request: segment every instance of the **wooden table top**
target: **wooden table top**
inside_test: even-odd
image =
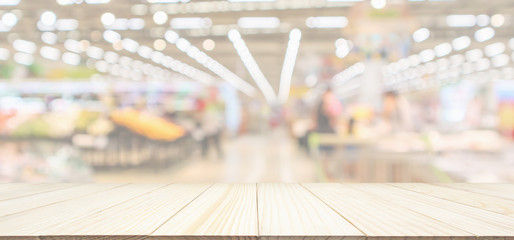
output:
[[[241,239],[334,240],[339,239],[352,240],[379,239],[419,239],[424,236],[433,239],[514,239],[514,184],[340,184],[336,183],[282,184],[269,183],[249,184],[77,184],[73,183],[57,184],[7,184],[0,184],[0,239],[18,240],[74,239],[124,239],[200,239],[204,240]]]

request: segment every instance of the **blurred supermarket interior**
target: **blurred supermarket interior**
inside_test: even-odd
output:
[[[513,182],[514,177],[514,0],[125,0],[0,0],[0,182]]]

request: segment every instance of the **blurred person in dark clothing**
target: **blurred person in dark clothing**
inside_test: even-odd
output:
[[[342,105],[334,94],[331,89],[327,89],[323,94],[319,103],[316,109],[315,124],[315,132],[323,134],[336,134],[335,127],[338,115],[342,113]],[[327,155],[333,151],[333,146],[320,145],[320,153],[323,155]]]

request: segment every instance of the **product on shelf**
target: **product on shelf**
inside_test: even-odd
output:
[[[101,116],[99,112],[85,111],[81,111],[78,115],[76,121],[75,120],[76,130],[83,131],[87,130],[88,127]]]
[[[87,133],[91,135],[98,136],[104,136],[110,133],[114,128],[114,126],[110,120],[104,117],[99,117],[94,121],[87,125]]]
[[[135,110],[129,109],[124,110],[119,110],[112,112],[111,117],[114,122],[148,138],[155,140],[172,141],[183,136],[185,134],[185,130],[181,127],[162,118],[145,113],[142,113]]]

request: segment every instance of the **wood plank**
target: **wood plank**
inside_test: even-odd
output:
[[[433,185],[428,184],[410,183],[396,183],[391,185],[412,191],[455,202],[471,206],[478,208],[495,212],[512,216],[514,216],[514,201],[508,200],[501,198],[460,190],[454,189]]]
[[[67,188],[80,185],[76,183],[65,183],[43,184],[26,184],[20,183],[22,184],[9,184],[3,187],[4,189],[0,188],[0,200],[6,200],[26,196],[36,194],[53,191],[55,190]]]
[[[92,236],[86,235],[88,236],[41,236],[36,240],[145,240],[148,238],[145,236]]]
[[[73,199],[50,205],[2,217],[0,217],[0,236],[20,236],[29,237],[42,235],[47,229],[70,221],[80,216],[86,216],[112,207],[136,197],[147,193],[166,185],[164,184],[131,184],[88,195],[77,199]]]
[[[451,239],[456,236],[474,238],[475,235],[455,227],[449,226],[445,223],[408,209],[401,205],[352,188],[346,185],[336,184],[312,184],[301,184],[331,207],[354,225],[370,238],[389,238],[401,236],[404,237],[438,237],[438,239]]]
[[[397,187],[384,184],[357,184],[349,186],[355,189],[374,195],[390,202],[400,204],[406,208],[420,213],[443,222],[450,226],[456,227],[481,237],[497,237],[514,236],[514,218],[509,216],[485,210],[422,194],[403,189]]]
[[[357,239],[364,238],[364,234],[315,196],[300,185],[298,184],[283,184],[263,183],[258,185],[259,232],[262,239],[289,239],[293,238],[324,239],[331,236],[337,239],[349,238]]]
[[[469,192],[473,192],[487,195],[506,199],[510,200],[514,200],[514,184],[483,184],[461,183],[453,183],[451,184],[437,184],[437,185],[445,187],[467,191]]]
[[[74,237],[86,235],[105,236],[130,236],[137,237],[139,234],[145,236],[150,234],[173,216],[208,188],[211,184],[173,184],[132,199],[108,209],[85,216],[77,216],[71,220],[47,229],[40,234],[46,236],[74,236]]]
[[[215,184],[208,189],[202,194],[160,227],[151,235],[153,239],[162,239],[162,237],[173,237],[169,239],[188,239],[188,237],[202,237],[210,239],[220,238],[227,239],[238,239],[242,238],[247,239],[256,239],[258,235],[256,192],[256,184]]]
[[[6,200],[0,201],[0,217],[32,209],[43,206],[52,204],[71,199],[87,195],[92,193],[101,191],[120,186],[123,184],[85,184],[83,185],[79,185],[53,191],[37,194]]]

